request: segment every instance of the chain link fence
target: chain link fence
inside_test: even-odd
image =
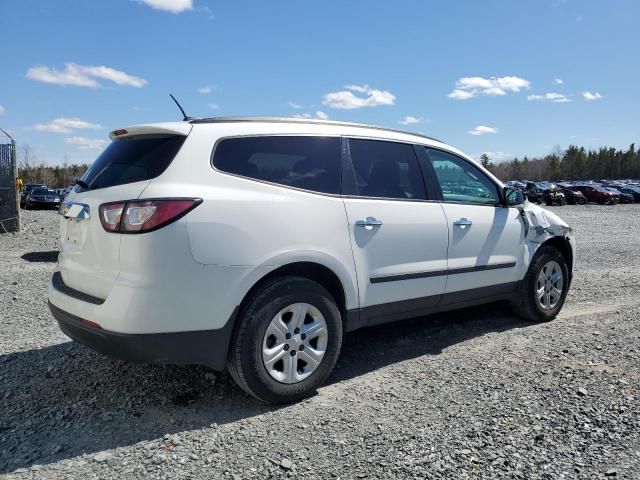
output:
[[[20,231],[20,215],[17,178],[16,142],[8,133],[0,128],[0,233],[4,233]]]

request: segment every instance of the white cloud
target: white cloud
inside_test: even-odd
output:
[[[217,110],[219,107],[220,106],[214,103],[208,103],[208,106],[210,109]]]
[[[553,92],[549,92],[541,95],[535,94],[527,96],[527,100],[532,101],[549,101],[555,103],[564,103],[571,102],[571,99],[566,96],[562,94]]]
[[[390,92],[385,90],[384,91],[372,88],[367,85],[346,85],[344,91],[332,92],[323,96],[323,104],[335,109],[354,109],[366,107],[373,107],[381,105],[394,105],[396,97]],[[353,92],[366,95],[366,97],[356,96]]]
[[[455,90],[451,92],[448,96],[448,97],[453,99],[464,100],[472,98],[476,95],[475,94],[464,90],[456,89]]]
[[[492,77],[488,78],[480,77],[462,77],[456,83],[456,88],[448,94],[449,98],[460,100],[464,100],[479,96],[503,96],[510,92],[518,92],[523,89],[529,89],[530,83],[528,80],[514,76],[507,76],[503,77]]]
[[[166,11],[176,14],[189,10],[193,10],[193,0],[139,0],[139,2],[147,5],[155,9]]]
[[[58,118],[47,123],[40,123],[35,125],[34,128],[39,131],[52,133],[67,134],[71,133],[76,129],[98,129],[102,128],[99,124],[95,124],[84,121],[78,118]]]
[[[26,74],[27,78],[41,82],[62,85],[70,85],[83,87],[96,88],[101,86],[96,78],[110,81],[120,86],[130,86],[138,88],[145,86],[148,82],[143,79],[109,67],[103,66],[84,66],[73,63],[65,63],[65,70],[58,70],[45,66],[37,66],[29,68]]]
[[[287,102],[288,106],[294,109],[299,109],[303,108],[302,105],[298,104],[294,102]]]
[[[107,140],[101,139],[91,139],[83,137],[75,136],[73,137],[69,137],[65,139],[65,143],[77,145],[79,149],[85,150],[96,149],[100,149],[104,147],[108,143]]]
[[[405,116],[404,119],[400,120],[399,123],[403,125],[409,125],[418,124],[423,122],[423,118],[418,118],[414,116]]]
[[[216,89],[216,86],[214,85],[207,85],[197,89],[197,92],[203,94],[208,94],[212,92],[212,91]]]
[[[598,92],[593,93],[589,91],[585,91],[583,94],[583,98],[587,101],[591,101],[598,100],[603,98],[601,94]]]
[[[493,134],[498,133],[498,129],[497,128],[481,125],[480,125],[469,131],[467,132],[470,134],[475,136],[479,136],[487,134]]]
[[[0,115],[4,115],[6,111],[4,107],[5,106],[0,105]]]
[[[329,117],[325,112],[321,111],[317,111],[314,115],[308,113],[296,114],[292,116],[295,118],[307,119],[316,118],[322,120],[327,120],[330,118]]]
[[[78,67],[89,76],[97,77],[102,79],[111,81],[120,86],[130,86],[138,88],[142,87],[148,83],[147,81],[141,78],[130,75],[124,72],[120,71],[104,66],[76,66]]]
[[[564,81],[563,80],[559,78],[555,78],[553,82],[555,83],[553,84],[560,85],[564,84]]]

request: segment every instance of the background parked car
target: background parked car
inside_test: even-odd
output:
[[[587,200],[583,193],[577,189],[572,186],[566,186],[561,189],[565,197],[567,204],[576,205],[576,204],[581,205],[586,204]]]
[[[557,184],[545,182],[539,182],[535,185],[537,185],[541,192],[542,200],[545,204],[550,206],[555,205],[562,206],[566,204],[566,200],[561,188]]]
[[[615,188],[611,187],[602,187],[606,190],[615,194],[618,194],[620,198],[620,203],[633,203],[634,199],[633,195],[626,193],[621,192]]]
[[[541,189],[533,182],[527,182],[524,192],[530,202],[541,204],[543,199],[543,194]]]
[[[614,193],[606,190],[602,187],[595,184],[590,185],[576,185],[574,188],[582,192],[588,201],[597,203],[602,204],[615,204],[620,202],[620,196],[618,192]]]
[[[626,186],[620,187],[618,189],[621,193],[628,194],[632,196],[633,196],[634,202],[640,202],[640,186],[628,185],[630,186]]]
[[[60,205],[60,197],[55,190],[46,188],[36,188],[31,190],[25,201],[25,209],[40,208],[58,208]]]
[[[42,184],[28,183],[30,184],[25,184],[20,196],[20,204],[21,208],[24,208],[26,203],[27,198],[33,189],[37,188],[41,188],[48,189],[47,185]]]

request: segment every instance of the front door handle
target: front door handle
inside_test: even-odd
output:
[[[454,221],[453,224],[462,228],[470,227],[472,225],[472,221],[467,219],[468,218],[461,218],[459,219]]]
[[[357,220],[355,223],[356,226],[363,227],[369,229],[371,229],[375,227],[379,227],[383,225],[383,222],[373,217],[366,217],[366,219],[362,220]]]

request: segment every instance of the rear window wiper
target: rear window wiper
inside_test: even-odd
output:
[[[79,179],[75,181],[75,184],[80,186],[82,188],[86,190],[87,190],[89,189],[89,185],[85,182],[82,180]]]

